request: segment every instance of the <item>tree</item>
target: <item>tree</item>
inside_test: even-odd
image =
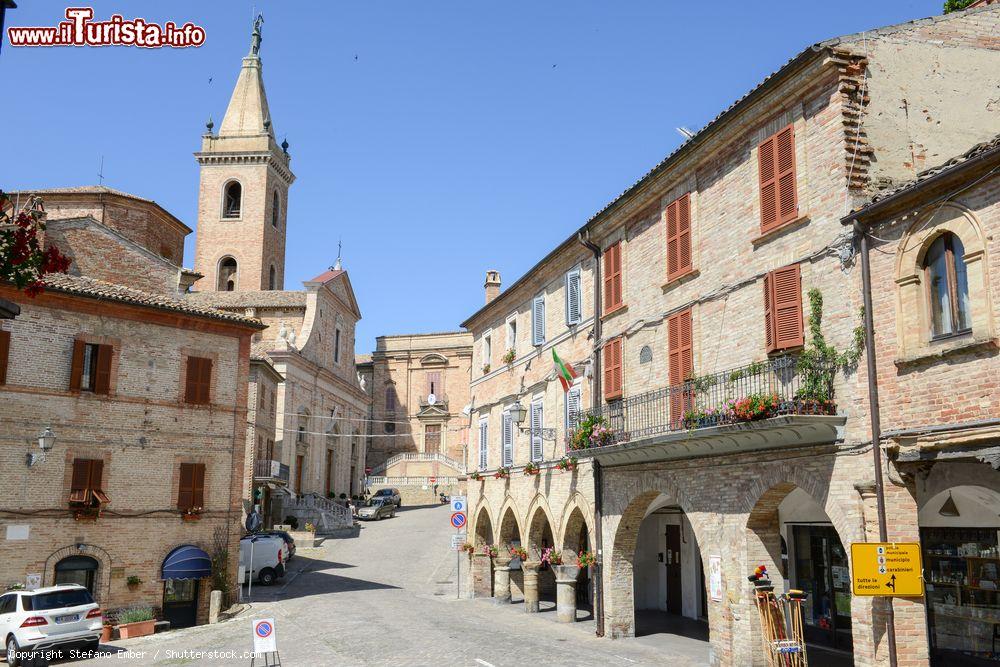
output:
[[[962,10],[973,4],[977,0],[945,0],[943,9],[945,14]]]
[[[44,222],[45,212],[40,198],[34,197],[19,211],[15,211],[9,199],[0,190],[0,282],[12,283],[31,298],[43,291],[42,277],[49,273],[66,273],[71,261],[54,246],[43,249],[39,235],[45,228]]]

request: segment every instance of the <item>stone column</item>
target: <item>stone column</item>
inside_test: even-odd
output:
[[[538,576],[538,572],[541,562],[531,561],[522,562],[522,568],[524,580],[524,608],[526,613],[537,613],[539,609]]]
[[[579,566],[573,565],[552,565],[556,580],[557,616],[558,622],[576,622],[576,585],[579,572]]]
[[[501,557],[499,556],[494,559],[494,602],[497,604],[510,604],[511,600],[510,577],[510,557]]]

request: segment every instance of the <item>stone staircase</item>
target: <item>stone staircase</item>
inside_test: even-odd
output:
[[[354,518],[346,507],[316,493],[297,494],[285,488],[280,490],[284,494],[282,511],[285,516],[290,515],[298,518],[300,527],[308,522],[316,526],[317,534],[331,534],[339,530],[353,528]]]

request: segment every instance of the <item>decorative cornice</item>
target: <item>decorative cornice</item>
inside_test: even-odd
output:
[[[196,159],[201,166],[211,165],[215,166],[224,165],[240,165],[265,164],[273,168],[289,186],[296,178],[290,170],[286,160],[285,164],[270,151],[249,151],[227,152],[204,151],[195,153]]]

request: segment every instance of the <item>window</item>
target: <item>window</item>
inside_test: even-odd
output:
[[[393,413],[396,409],[396,396],[394,386],[388,386],[385,391],[385,409],[387,413]]]
[[[488,418],[482,418],[479,423],[479,470],[486,470],[488,463]]]
[[[280,200],[278,192],[274,191],[272,199],[271,221],[272,227],[276,228],[278,227],[280,206]]]
[[[667,206],[666,212],[667,244],[667,277],[669,281],[691,272],[692,266],[690,203],[690,193],[680,197]]]
[[[510,316],[506,321],[506,330],[507,350],[517,350],[517,327],[516,314]]]
[[[582,319],[581,273],[579,269],[574,269],[566,274],[565,284],[566,300],[566,321],[567,325],[574,325],[579,323]]]
[[[798,214],[795,159],[794,131],[791,124],[764,140],[758,147],[758,155],[761,221],[761,232],[767,232],[797,218]]]
[[[505,411],[502,416],[502,446],[503,466],[509,466],[513,465],[513,421],[509,411]]]
[[[271,290],[277,290],[276,273],[276,269],[272,264],[269,268],[268,289]]]
[[[10,338],[11,338],[10,332],[5,330],[0,330],[0,385],[6,384],[9,359]]]
[[[426,390],[428,395],[432,394],[438,397],[443,396],[443,386],[441,380],[441,373],[438,371],[435,371],[426,373]]]
[[[0,615],[11,613],[15,612],[17,596],[13,594],[0,596]]]
[[[543,416],[543,405],[541,400],[532,401],[530,408],[531,446],[531,460],[534,462],[541,461],[543,457],[543,427],[544,423]]]
[[[210,394],[213,359],[192,356],[187,358],[187,365],[185,383],[185,403],[206,405],[210,403]]]
[[[579,421],[581,409],[581,390],[579,386],[571,388],[566,394],[565,429],[567,435],[574,431]]]
[[[608,248],[604,252],[604,313],[609,313],[623,306],[622,279],[621,240]]]
[[[764,281],[765,327],[766,350],[769,353],[803,346],[804,341],[800,268],[798,264],[771,271],[767,274]]]
[[[79,339],[74,342],[71,370],[70,391],[88,391],[97,394],[110,394],[110,386],[111,365],[113,346],[89,343]]]
[[[239,218],[241,215],[242,191],[241,184],[237,181],[232,181],[227,183],[224,189],[223,214],[223,218]]]
[[[204,508],[205,465],[200,463],[180,463],[179,483],[177,501],[177,508],[183,511],[199,508]]]
[[[544,293],[533,298],[532,309],[532,344],[535,346],[543,345],[545,341],[545,304]]]
[[[607,342],[603,349],[603,380],[604,384],[603,391],[605,400],[613,400],[621,398],[623,394],[622,369],[622,340],[620,336]]]
[[[99,507],[110,502],[109,498],[103,490],[103,459],[73,459],[72,474],[69,501],[71,505],[92,508]]]
[[[225,257],[220,261],[219,266],[217,284],[217,291],[235,291],[237,276],[237,261],[232,257]]]
[[[949,231],[937,238],[929,247],[924,262],[931,317],[931,336],[937,337],[966,332],[971,329],[970,304],[967,269],[964,259],[965,249],[959,237]]]
[[[483,335],[482,344],[482,362],[484,369],[484,373],[487,372],[487,368],[491,365],[492,353],[492,331],[488,331]]]
[[[93,602],[91,597],[94,592],[96,575],[98,568],[98,561],[92,557],[81,555],[73,555],[62,559],[56,563],[54,584],[77,584],[86,588],[87,594],[80,591],[60,591],[54,595],[59,597],[76,595],[77,599],[65,599],[53,600],[54,605],[41,598],[48,597],[44,594],[33,596],[31,610],[57,609],[62,607],[86,604]]]
[[[673,425],[682,422],[685,412],[693,408],[693,394],[684,384],[693,374],[693,336],[691,310],[687,309],[669,316],[667,321],[668,337],[668,368],[670,388],[670,418]]]
[[[424,453],[438,453],[441,449],[441,437],[442,433],[440,424],[427,424],[424,428]]]
[[[339,328],[335,330],[334,351],[334,362],[339,364],[340,358],[340,351],[341,331]]]

